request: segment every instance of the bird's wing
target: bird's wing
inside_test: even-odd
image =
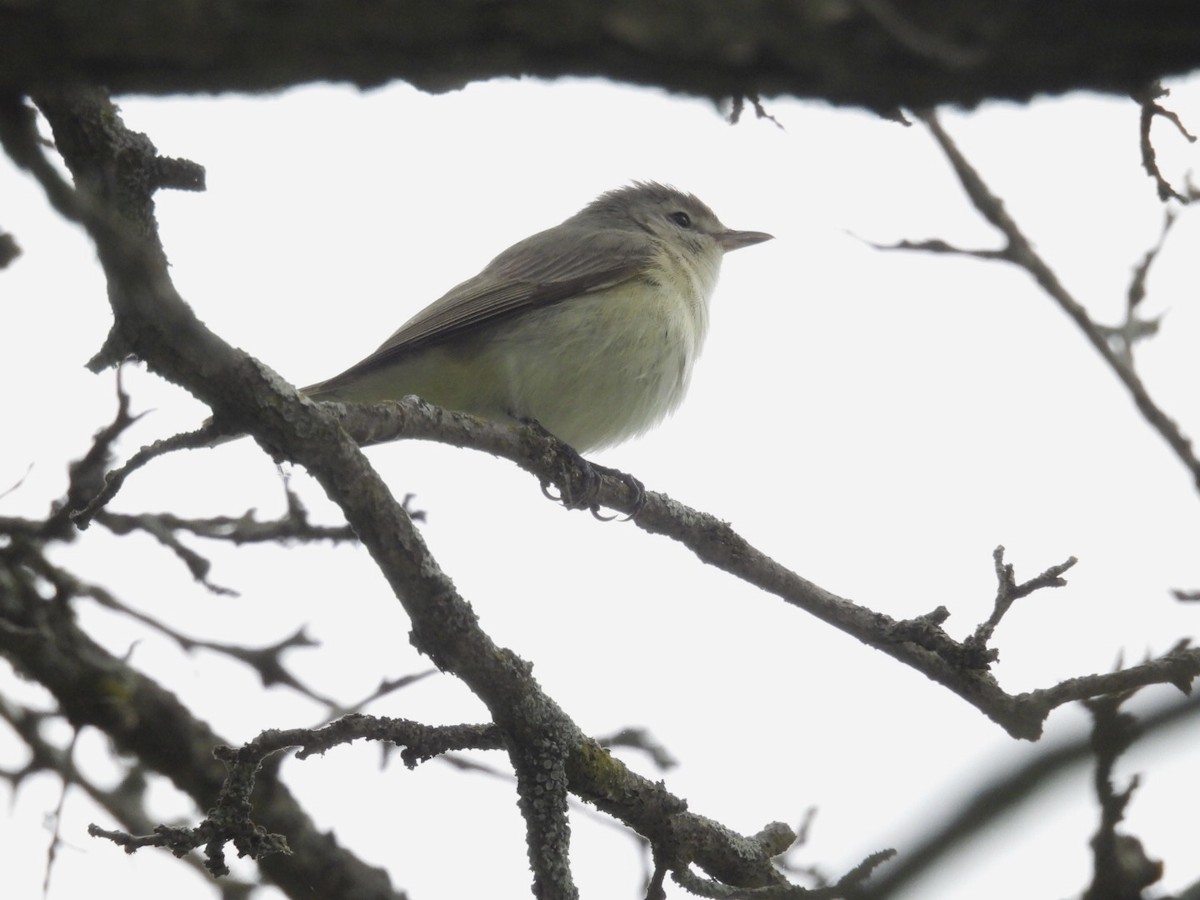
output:
[[[568,222],[531,236],[500,254],[478,275],[458,285],[410,319],[369,356],[341,374],[308,390],[332,390],[417,348],[455,337],[487,324],[625,282],[642,274],[651,260],[653,245],[644,233],[636,231],[586,229]]]

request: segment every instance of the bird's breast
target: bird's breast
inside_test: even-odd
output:
[[[652,277],[636,279],[523,315],[487,344],[510,401],[509,415],[532,418],[581,451],[611,445],[646,431],[675,409],[682,400],[707,329],[708,296],[689,280]]]

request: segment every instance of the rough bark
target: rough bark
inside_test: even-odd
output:
[[[266,90],[315,81],[345,81],[366,87],[400,79],[428,91],[454,90],[476,80],[507,76],[594,76],[716,98],[789,95],[881,109],[953,103],[971,105],[989,98],[1027,99],[1037,94],[1081,89],[1126,93],[1160,77],[1192,71],[1200,64],[1200,6],[1190,0],[961,0],[609,0],[524,0],[518,3],[471,0],[311,0],[302,4],[215,0],[164,3],[159,0],[46,0],[0,0],[0,89],[31,92],[74,82],[105,84],[115,93],[180,93]]]

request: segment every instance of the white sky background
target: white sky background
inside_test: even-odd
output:
[[[402,85],[366,94],[323,86],[260,99],[122,100],[127,124],[148,133],[161,151],[206,165],[208,192],[159,194],[159,220],[178,289],[210,327],[300,385],[329,376],[366,354],[411,314],[523,236],[563,220],[600,192],[635,179],[660,179],[697,194],[731,227],[771,231],[777,240],[727,257],[707,343],[683,409],[656,432],[596,457],[693,506],[725,518],[757,545],[817,584],[899,618],[949,607],[948,631],[961,638],[990,612],[993,547],[1002,542],[1022,578],[1076,554],[1069,587],[1024,600],[999,628],[997,676],[1008,691],[1028,690],[1163,650],[1194,630],[1198,609],[1175,604],[1167,590],[1200,586],[1200,501],[1186,474],[1066,317],[1021,272],[995,263],[874,251],[852,234],[881,242],[938,237],[966,246],[998,246],[927,134],[854,111],[786,101],[767,104],[784,129],[748,118],[732,128],[709,103],[598,83],[494,82],[431,98]],[[416,442],[368,451],[397,495],[412,492],[429,517],[422,533],[494,638],[533,662],[541,683],[590,734],[646,725],[682,764],[662,777],[638,754],[621,755],[705,813],[745,833],[820,807],[808,849],[798,857],[836,876],[881,846],[904,846],[977,780],[1033,754],[942,687],[629,524],[601,523],[545,501],[534,481],[504,461]],[[149,538],[113,539],[95,527],[57,557],[127,601],[197,637],[258,646],[307,625],[323,646],[286,659],[313,687],[352,703],[384,679],[427,668],[407,643],[409,622],[362,550],[198,547],[216,563],[210,576],[242,597],[212,597]],[[948,129],[1066,284],[1102,322],[1119,320],[1131,268],[1158,236],[1164,212],[1139,164],[1136,105],[1120,98],[1074,97],[943,115]],[[65,486],[65,468],[115,410],[114,378],[82,369],[111,324],[101,276],[86,238],[51,214],[32,181],[0,164],[0,222],[25,252],[1,277],[0,377],[8,426],[0,451],[0,486],[26,481],[0,500],[0,514],[40,515]],[[511,785],[432,764],[379,771],[377,747],[354,746],[284,768],[317,820],[417,899],[528,895],[523,830]],[[1088,879],[1087,843],[1098,818],[1084,772],[1012,821],[959,867],[911,893],[924,898],[1011,897],[1014,883],[1045,897],[1077,895]],[[315,725],[323,711],[284,688],[262,694],[253,673],[206,652],[193,654],[85,605],[83,624],[172,688],[227,739],[242,743],[263,728]],[[129,479],[114,508],[203,515],[280,512],[283,499],[274,465],[249,442],[164,459]],[[1196,238],[1200,222],[1193,211],[1177,223],[1151,279],[1146,314],[1167,312],[1161,336],[1139,348],[1139,368],[1156,400],[1193,436],[1200,436]],[[1196,729],[1131,752],[1121,774],[1143,774],[1128,820],[1175,889],[1194,880]],[[211,896],[210,889],[164,854],[133,855],[85,837],[87,821],[112,824],[76,795],[68,801],[49,897],[79,897],[99,883],[120,884],[124,897]],[[26,784],[0,823],[8,898],[39,896],[57,785],[41,777]],[[641,853],[626,835],[577,812],[573,856],[583,897],[640,897]],[[199,423],[207,411],[183,391],[129,369],[134,410],[152,410],[121,445],[122,451]],[[368,711],[438,723],[483,720],[482,706],[452,677],[436,677],[388,698]],[[1162,122],[1154,130],[1164,172],[1179,184],[1198,152]],[[1176,85],[1168,104],[1200,131],[1200,79]],[[341,519],[300,469],[291,480],[320,521]],[[1069,709],[1048,720],[1048,739],[1071,735],[1083,718]],[[86,734],[83,769],[102,778],[100,740]],[[0,766],[19,765],[19,744],[0,730]],[[38,701],[42,694],[1,670],[3,690]],[[165,790],[159,815],[194,815]]]

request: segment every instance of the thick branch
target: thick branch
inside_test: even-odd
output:
[[[599,77],[716,98],[747,95],[812,97],[881,109],[975,103],[988,98],[1027,99],[1037,94],[1083,89],[1129,94],[1162,77],[1200,67],[1200,10],[1192,0],[1056,0],[1051,11],[1042,0],[861,0],[819,3],[790,0],[605,0],[531,0],[519,3],[480,3],[475,0],[408,0],[399,4],[366,0],[312,0],[302,4],[199,0],[183,4],[144,0],[62,0],[51,4],[0,0],[0,88],[25,93],[82,82],[107,85],[117,93],[173,93],[264,90],[317,81],[348,81],[364,87],[401,79],[428,91],[443,91],[494,77]]]

